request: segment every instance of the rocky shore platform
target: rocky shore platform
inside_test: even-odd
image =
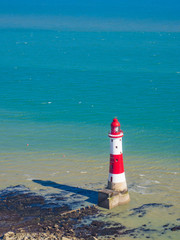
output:
[[[16,186],[0,191],[0,239],[7,240],[49,240],[86,239],[90,240],[101,239],[118,239],[123,236],[134,238],[139,238],[143,236],[146,238],[150,238],[150,234],[156,230],[159,235],[167,233],[165,231],[176,231],[180,230],[180,225],[165,224],[160,230],[150,228],[147,223],[137,228],[130,229],[120,223],[110,222],[106,220],[107,215],[95,205],[91,204],[88,206],[73,209],[72,203],[69,205],[63,195],[49,194],[46,196],[39,195],[22,186]],[[151,204],[145,204],[137,208],[131,209],[129,216],[134,216],[143,217],[149,208],[156,207],[170,208],[173,206],[153,203]]]

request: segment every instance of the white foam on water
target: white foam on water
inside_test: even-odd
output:
[[[53,176],[54,176],[60,172],[55,172],[48,175]]]
[[[33,180],[32,176],[28,174],[24,174],[24,176],[25,176],[27,181],[32,181]]]
[[[159,181],[155,180],[154,182],[158,184],[161,183]]]
[[[47,102],[41,102],[42,105],[51,104],[53,103],[50,101]]]
[[[137,187],[142,188],[146,188],[148,187],[137,185]]]
[[[136,193],[145,195],[152,194],[153,193],[151,189],[152,188],[147,187],[149,186],[145,187],[147,186],[135,185],[137,186],[129,187],[129,191],[131,192],[135,192]]]
[[[147,184],[154,183],[159,184],[160,182],[156,180],[149,180],[148,179]]]
[[[84,171],[79,172],[82,174],[86,174],[88,172]]]
[[[34,178],[28,178],[25,180],[30,181],[34,180],[32,179]]]

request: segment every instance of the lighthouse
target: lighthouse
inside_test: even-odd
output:
[[[122,142],[123,132],[120,127],[120,124],[117,118],[114,118],[111,124],[111,130],[109,134],[108,135],[110,139],[110,160],[109,169],[108,184],[107,188],[99,191],[98,194],[98,205],[102,207],[110,209],[119,205],[125,204],[126,203],[130,200],[128,191],[127,186],[124,168]]]
[[[124,169],[123,158],[122,142],[123,132],[120,128],[120,124],[117,118],[114,118],[112,123],[111,124],[111,131],[108,136],[109,136],[110,140],[110,164],[109,169],[108,188],[110,189],[120,191],[127,191],[127,187]]]

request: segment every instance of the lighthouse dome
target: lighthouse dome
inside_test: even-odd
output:
[[[114,118],[112,124],[111,122],[111,127],[120,127],[120,124],[117,118]]]

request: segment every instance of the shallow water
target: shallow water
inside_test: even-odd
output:
[[[64,32],[40,30],[17,30],[0,30],[0,61],[1,65],[0,74],[1,87],[0,92],[0,132],[1,136],[0,141],[0,177],[1,189],[12,186],[21,184],[43,194],[49,192],[57,192],[61,190],[50,186],[44,186],[32,180],[50,181],[60,184],[94,190],[102,189],[107,183],[109,159],[109,140],[107,135],[113,117],[117,116],[124,132],[123,145],[125,170],[131,201],[128,205],[111,210],[108,219],[120,222],[130,227],[137,227],[144,223],[148,224],[153,228],[158,228],[160,232],[150,232],[152,239],[178,239],[177,232],[167,231],[161,235],[162,226],[168,223],[178,225],[179,203],[180,192],[179,187],[180,176],[179,167],[179,134],[180,130],[179,121],[179,83],[180,77],[179,60],[180,50],[179,43],[180,33],[153,33],[73,32]],[[172,204],[171,208],[155,207],[150,207],[142,218],[137,215],[129,216],[132,209],[150,203]],[[86,198],[85,204],[93,203]],[[147,236],[139,236],[140,239]]]

